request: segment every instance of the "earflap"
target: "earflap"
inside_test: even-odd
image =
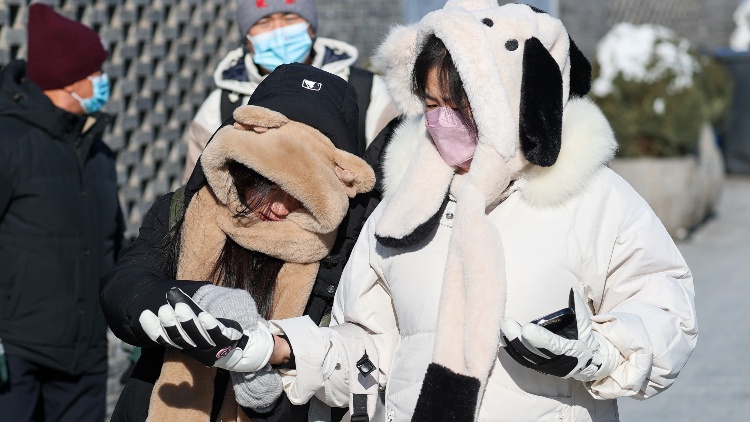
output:
[[[570,50],[570,98],[580,98],[586,95],[590,90],[592,82],[592,67],[590,63],[571,38],[569,38]]]
[[[521,148],[528,161],[533,164],[544,167],[551,166],[556,162],[561,146],[563,107],[563,78],[557,63],[544,46],[537,38],[531,37],[525,43],[523,61],[523,70],[519,117],[519,135]]]

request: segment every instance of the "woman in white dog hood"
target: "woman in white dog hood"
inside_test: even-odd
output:
[[[297,370],[282,375],[288,396],[302,403],[314,395],[334,406],[350,406],[354,420],[475,421],[618,421],[617,397],[649,398],[669,387],[690,356],[697,339],[693,278],[677,248],[654,213],[630,186],[606,166],[617,148],[610,126],[596,106],[584,97],[590,88],[591,68],[559,20],[524,4],[497,5],[495,0],[452,0],[413,26],[394,28],[378,51],[376,61],[384,68],[390,91],[406,117],[386,151],[384,200],[368,220],[344,272],[337,294],[330,328],[319,328],[300,318],[272,322],[290,338]],[[550,326],[531,321],[564,308],[568,315]]]

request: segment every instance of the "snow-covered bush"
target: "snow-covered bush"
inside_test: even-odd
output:
[[[733,17],[736,27],[731,35],[730,42],[730,47],[736,51],[744,51],[750,49],[750,0],[744,0],[736,10]]]
[[[597,45],[595,69],[596,76],[592,86],[592,95],[610,121],[620,144],[620,156],[626,157],[641,156],[667,157],[684,155],[693,151],[703,124],[709,121],[719,125],[727,107],[731,88],[724,70],[710,58],[696,54],[687,40],[678,36],[670,29],[654,25],[637,25],[622,23],[613,27]]]

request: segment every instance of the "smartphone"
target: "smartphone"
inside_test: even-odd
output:
[[[531,323],[541,326],[554,333],[567,338],[574,338],[570,335],[575,335],[577,338],[577,329],[574,309],[567,307],[531,321]]]

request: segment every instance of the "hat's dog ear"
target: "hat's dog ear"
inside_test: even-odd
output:
[[[533,36],[525,42],[523,62],[519,119],[519,129],[520,145],[527,160],[534,165],[546,167],[554,164],[560,151],[561,141],[563,106],[563,78],[557,63],[540,41]]]
[[[570,98],[576,98],[585,96],[590,90],[592,82],[592,66],[588,60],[576,45],[573,40],[569,36],[570,76]]]
[[[549,52],[537,38],[532,37],[525,42],[519,120],[519,134],[521,148],[527,160],[534,165],[549,167],[555,163],[560,152],[561,144],[563,105],[563,78],[558,65]],[[570,77],[570,98],[581,97],[589,92],[591,85],[591,64],[569,37]]]
[[[348,197],[352,198],[359,193],[369,192],[374,187],[375,181],[375,177],[373,169],[363,160],[345,151],[337,149],[334,153],[335,166],[334,171],[340,182],[341,182]]]

